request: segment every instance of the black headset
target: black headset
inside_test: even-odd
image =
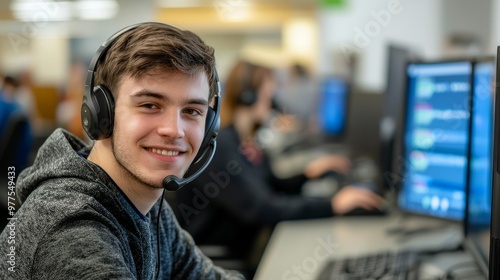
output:
[[[106,53],[112,43],[123,34],[140,26],[146,24],[157,24],[171,26],[160,22],[146,22],[132,25],[124,28],[115,33],[100,46],[94,55],[90,63],[86,78],[83,100],[81,110],[81,119],[83,127],[89,137],[94,140],[100,140],[105,139],[111,136],[114,124],[114,109],[115,105],[113,96],[108,88],[104,85],[100,85],[94,86],[94,77],[97,65],[99,61]],[[163,185],[165,189],[174,191],[195,179],[208,165],[213,157],[216,147],[216,139],[220,125],[220,81],[216,70],[214,67],[214,73],[217,85],[217,92],[214,98],[214,108],[209,107],[207,113],[205,123],[205,133],[202,143],[198,152],[187,172],[188,178],[181,179],[173,175],[167,176],[163,181]]]

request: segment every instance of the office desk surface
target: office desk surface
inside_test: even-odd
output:
[[[456,248],[463,240],[461,223],[438,220],[417,216],[390,215],[385,217],[338,217],[327,219],[292,221],[283,222],[277,225],[270,240],[260,263],[254,279],[259,280],[298,280],[315,279],[328,259],[349,256],[361,255],[372,252],[410,248],[417,248],[423,250],[440,250]]]

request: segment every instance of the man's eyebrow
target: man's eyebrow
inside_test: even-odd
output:
[[[166,101],[170,98],[162,94],[144,89],[129,95],[133,99],[138,99],[148,97],[160,100],[161,101]],[[188,104],[201,105],[208,106],[209,104],[208,100],[207,99],[199,98],[191,98],[193,99],[188,99],[183,103]]]
[[[162,100],[162,101],[167,99],[165,96],[159,93],[154,92],[147,90],[143,89],[145,90],[141,90],[130,95],[131,98],[136,99],[147,97],[149,97],[157,99]]]
[[[186,102],[186,104],[190,104],[205,105],[209,105],[208,100],[200,98],[195,98],[193,99],[188,99]]]

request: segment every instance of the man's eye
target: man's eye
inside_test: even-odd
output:
[[[153,109],[157,108],[157,106],[151,103],[146,103],[148,104],[142,104],[141,107],[149,109]]]
[[[186,109],[185,112],[191,115],[201,115],[201,112],[199,110],[193,109]]]

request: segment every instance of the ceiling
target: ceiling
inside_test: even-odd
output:
[[[299,11],[306,9],[314,9],[316,0],[150,0],[140,1],[118,0],[103,0],[101,1],[117,2],[119,9],[124,5],[135,5],[139,10],[141,6],[148,6],[153,5],[157,11],[176,9],[181,9],[188,10],[193,9],[197,10],[210,9],[220,12],[229,11],[236,9],[247,7],[258,9],[292,10]],[[69,3],[84,2],[88,0],[4,0],[0,2],[0,21],[16,20],[11,9],[12,3],[19,2],[34,6],[36,5],[39,7],[33,7],[34,11],[39,10],[43,13],[43,9],[35,2],[52,1],[58,3]],[[99,1],[94,0],[90,2],[97,2]]]
[[[120,26],[136,22],[151,20],[165,22],[198,32],[231,34],[232,33],[274,33],[279,32],[285,22],[290,19],[298,16],[309,17],[314,15],[316,0],[147,0],[143,1],[131,0],[94,0],[90,2],[105,1],[116,1],[118,9],[114,17],[105,21],[77,19],[53,22],[58,25],[63,25],[74,34],[87,34],[108,28],[112,30]],[[2,0],[0,4],[0,34],[4,34],[12,30],[21,30],[23,25],[34,23],[30,19],[38,17],[42,22],[36,25],[43,26],[46,19],[52,20],[58,18],[50,14],[50,10],[44,9],[39,3],[32,1],[43,1],[41,0]],[[11,4],[15,1],[28,2],[32,11],[28,16],[28,22],[16,20],[11,10]],[[88,0],[42,0],[58,4],[83,2]]]
[[[236,6],[244,4],[248,4],[262,6],[275,6],[277,5],[287,7],[304,7],[313,6],[316,1],[314,0],[156,0],[157,6],[160,7],[207,7],[219,5],[228,6]]]

